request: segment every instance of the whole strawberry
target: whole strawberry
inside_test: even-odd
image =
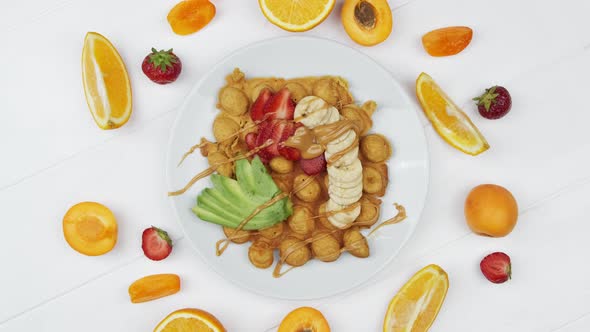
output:
[[[493,283],[503,283],[511,278],[511,264],[510,257],[506,254],[502,252],[495,252],[485,257],[480,263],[480,267],[482,272],[487,279]]]
[[[152,227],[145,229],[142,234],[142,249],[146,257],[152,260],[157,261],[162,260],[169,256],[172,250],[172,241],[169,236],[167,232],[159,228],[152,226]]]
[[[142,64],[142,70],[147,77],[154,82],[160,84],[167,84],[175,81],[181,73],[182,65],[180,59],[174,54],[172,49],[158,51],[154,48],[151,48],[152,52],[145,57]]]
[[[507,89],[501,86],[494,86],[485,90],[484,94],[479,97],[473,98],[477,105],[480,114],[487,119],[498,119],[503,117],[510,111],[512,102],[511,97]]]

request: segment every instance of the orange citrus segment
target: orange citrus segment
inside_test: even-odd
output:
[[[131,86],[124,63],[114,46],[103,36],[94,32],[88,32],[85,39],[82,56],[82,72],[85,95],[90,110],[96,123],[101,129],[112,129],[120,127],[127,122],[131,114],[132,108]]]
[[[427,331],[435,319],[445,298],[449,284],[448,277],[445,271],[440,267],[436,265],[428,265],[416,273],[400,290],[391,301],[388,307],[385,318],[383,328],[383,332],[406,332]]]
[[[259,0],[259,4],[264,16],[272,23],[283,29],[296,32],[309,30],[316,26],[326,19],[334,7],[335,0],[308,0],[304,1],[298,0]]]
[[[439,87],[427,73],[421,73],[416,82],[416,95],[426,115],[435,129],[444,140],[454,147],[465,153],[472,155],[477,155],[487,150],[490,147],[486,140],[469,118]]]
[[[223,326],[214,316],[207,312],[199,309],[192,309],[188,308],[186,309],[182,309],[175,311],[170,314],[159,323],[154,330],[154,332],[227,332]]]

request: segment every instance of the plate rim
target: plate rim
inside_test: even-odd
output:
[[[394,261],[413,235],[422,217],[430,192],[431,163],[430,150],[424,127],[418,116],[416,107],[412,104],[409,95],[395,76],[386,68],[374,59],[360,50],[352,47],[341,42],[326,38],[313,36],[280,36],[256,41],[233,50],[220,59],[203,74],[184,97],[183,102],[176,108],[177,114],[170,128],[166,149],[164,173],[167,189],[172,190],[170,161],[172,150],[172,142],[174,138],[174,133],[178,126],[189,100],[203,84],[207,78],[223,64],[236,55],[258,46],[265,44],[287,39],[314,40],[332,44],[350,49],[360,56],[368,60],[387,75],[402,92],[403,97],[411,108],[416,119],[421,125],[422,130],[420,131],[425,143],[425,168],[424,172],[426,177],[423,201],[420,211],[416,214],[417,218],[396,252],[389,257],[364,280],[353,284],[347,289],[317,296],[299,297],[295,298],[277,295],[251,287],[235,278],[230,277],[210,263],[190,239],[179,215],[172,196],[167,197],[175,218],[183,233],[183,237],[187,239],[191,248],[196,253],[206,266],[232,284],[255,294],[276,299],[290,301],[307,301],[327,298],[356,291],[366,285]]]

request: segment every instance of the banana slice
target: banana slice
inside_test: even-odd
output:
[[[334,186],[343,189],[350,189],[356,187],[362,187],[362,183],[363,179],[362,175],[358,177],[358,180],[355,180],[351,182],[339,182],[336,180],[329,177],[328,180],[332,183],[330,184]]]
[[[331,106],[328,112],[328,116],[325,120],[325,123],[323,124],[329,124],[334,123],[341,120],[341,116],[339,112],[335,107]]]
[[[337,203],[341,205],[349,205],[354,203],[358,201],[362,197],[363,187],[359,186],[351,188],[346,189],[335,186],[329,186],[329,195],[332,200]]]
[[[339,167],[337,167],[334,165],[329,165],[327,168],[330,179],[335,181],[338,183],[348,183],[358,181],[358,177],[362,177],[362,165],[359,159],[356,159],[353,163]]]
[[[354,143],[356,138],[356,134],[353,130],[349,130],[344,134],[327,144],[326,149],[328,151],[330,151],[330,153],[335,153],[343,150],[347,148]]]
[[[347,165],[352,163],[358,158],[359,148],[355,148],[345,154],[337,160],[333,162],[333,165],[337,167],[342,167],[343,165]],[[325,155],[326,160],[331,160],[333,155],[326,150]]]
[[[319,125],[324,124],[324,121],[330,119],[326,117],[329,116],[330,108],[327,102],[320,98],[313,96],[307,96],[299,101],[299,102],[296,106],[294,113],[295,118],[300,118],[300,122],[308,128],[312,129]]]
[[[339,212],[329,216],[328,219],[335,227],[343,228],[354,221],[360,214],[361,210],[360,203],[356,208],[350,211]],[[327,201],[326,210],[329,211],[340,211],[346,208],[346,206],[341,205],[337,203],[331,199]]]

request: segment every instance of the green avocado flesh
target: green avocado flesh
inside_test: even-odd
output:
[[[210,175],[214,188],[206,188],[198,195],[196,204],[192,210],[202,220],[231,228],[235,228],[257,208],[281,193],[259,157],[255,157],[251,163],[245,159],[237,160],[236,165],[236,176],[237,180],[217,174]],[[284,198],[261,211],[244,226],[243,230],[256,230],[272,226],[288,218],[292,213],[292,204],[289,198]]]

